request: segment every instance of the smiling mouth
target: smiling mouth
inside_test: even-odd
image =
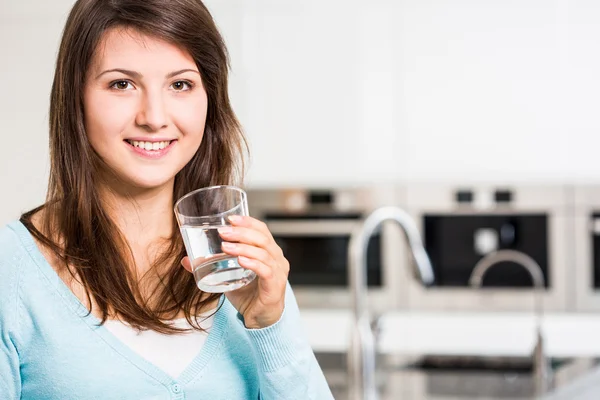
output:
[[[124,140],[132,146],[149,151],[155,151],[164,149],[170,145],[170,144],[176,140],[164,141],[153,142],[145,141],[138,141],[126,139]]]

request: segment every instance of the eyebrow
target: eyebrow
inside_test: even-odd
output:
[[[100,73],[96,78],[97,79],[103,75],[112,72],[118,72],[131,77],[138,79],[142,77],[142,74],[136,71],[129,70],[125,69],[118,68],[106,70]],[[167,74],[166,78],[169,79],[185,72],[191,72],[199,74],[199,71],[192,69],[181,69],[183,70],[174,71],[168,74]]]

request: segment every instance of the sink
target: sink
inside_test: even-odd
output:
[[[532,361],[526,357],[488,357],[427,355],[416,357],[405,357],[385,355],[378,355],[375,379],[380,400],[470,400],[496,400],[535,399],[535,385]],[[339,353],[316,353],[317,359],[324,372],[335,399],[348,400],[348,380],[346,366],[346,355]],[[556,358],[550,360],[553,377],[548,393],[580,376],[598,364],[594,359]]]
[[[425,356],[406,365],[404,369],[411,371],[419,371],[425,374],[426,393],[433,398],[455,397],[457,398],[526,399],[534,398],[536,394],[536,385],[532,360],[528,357],[485,357],[463,356]],[[549,359],[553,374],[571,363],[573,359]]]

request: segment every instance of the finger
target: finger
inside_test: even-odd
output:
[[[262,248],[250,245],[240,243],[222,242],[222,248],[225,253],[236,256],[243,256],[247,258],[262,262],[266,265],[276,265],[275,260],[269,252]]]
[[[223,233],[228,236],[223,236],[224,239],[232,241],[243,242],[267,249],[275,259],[283,257],[283,251],[275,241],[271,232],[265,223],[254,218],[245,216],[234,215],[229,217],[234,226],[221,228],[218,233]],[[258,235],[250,232],[250,231],[257,232]]]
[[[253,271],[259,278],[264,280],[268,282],[272,280],[274,276],[273,269],[267,265],[260,261],[242,256],[239,256],[238,259],[239,264],[246,269]]]
[[[249,216],[232,215],[228,217],[232,225],[247,228],[254,229],[262,233],[269,238],[273,239],[270,231],[265,223],[259,220]]]
[[[191,273],[192,271],[192,267],[191,263],[189,259],[189,257],[185,256],[181,261],[182,266],[189,272]]]
[[[219,228],[219,233],[224,240],[232,242],[237,242],[263,248],[272,254],[274,257],[279,255],[278,250],[279,248],[273,239],[262,232],[252,228],[227,226],[225,227]]]

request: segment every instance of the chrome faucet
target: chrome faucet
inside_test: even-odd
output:
[[[542,329],[543,308],[542,299],[542,294],[545,287],[545,282],[542,270],[540,266],[536,261],[526,254],[522,252],[514,250],[498,250],[487,255],[480,260],[474,268],[470,280],[470,285],[474,287],[481,287],[483,277],[488,270],[493,266],[501,262],[513,262],[525,268],[531,276],[535,291],[535,303],[534,310],[536,317],[536,344],[534,348],[532,356],[533,360],[534,376],[537,396],[545,393],[550,387],[552,379],[550,361],[545,352],[545,344]]]
[[[433,283],[434,275],[430,261],[424,249],[418,229],[413,219],[402,209],[395,207],[382,207],[372,212],[353,232],[351,236],[348,253],[349,263],[349,279],[353,303],[353,320],[352,335],[348,357],[348,364],[349,390],[350,398],[357,400],[374,400],[378,399],[375,380],[375,358],[376,350],[367,303],[367,286],[366,281],[367,249],[370,238],[385,221],[395,221],[402,227],[405,233],[422,282],[428,285]]]

